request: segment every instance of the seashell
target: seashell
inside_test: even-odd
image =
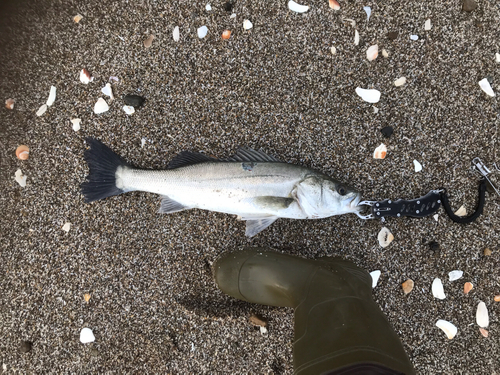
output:
[[[451,323],[445,320],[440,319],[436,322],[436,326],[444,331],[448,338],[449,339],[453,339],[457,333],[457,327]]]
[[[141,148],[143,148],[144,147],[146,143],[146,139],[144,138],[142,138],[141,141]]]
[[[197,34],[200,39],[202,39],[207,35],[208,31],[208,30],[207,26],[202,26],[197,29]]]
[[[382,144],[376,148],[374,152],[373,157],[375,159],[383,159],[386,157],[387,151],[385,144]]]
[[[5,103],[7,109],[12,109],[14,108],[15,100],[10,98],[6,100]]]
[[[500,63],[500,53],[496,53],[495,56],[495,61],[498,63]]]
[[[492,254],[492,250],[490,248],[486,247],[483,251],[484,256],[491,256]]]
[[[488,311],[486,306],[484,302],[480,301],[478,305],[476,313],[476,321],[478,325],[482,328],[487,328],[489,324],[489,320]]]
[[[180,30],[178,26],[176,26],[173,31],[173,39],[176,43],[177,42],[180,40]]]
[[[486,329],[482,328],[479,328],[479,330],[483,337],[487,338],[489,333]]]
[[[145,48],[150,48],[155,37],[152,35],[151,35],[146,39],[145,39],[143,43]]]
[[[83,328],[80,333],[80,339],[81,343],[85,344],[86,343],[90,343],[95,341],[95,337],[91,329],[89,328]]]
[[[299,13],[303,13],[308,11],[309,10],[309,6],[307,6],[301,5],[292,0],[290,0],[288,3],[288,8],[292,11]]]
[[[211,11],[212,9],[211,5],[209,4],[211,3],[207,3],[205,7],[206,11]]]
[[[21,145],[17,147],[16,152],[16,157],[21,160],[27,160],[29,156],[29,147],[25,145]]]
[[[84,298],[85,302],[89,302],[89,301],[91,297],[91,295],[87,293],[85,295],[84,293]]]
[[[410,35],[410,39],[414,41],[417,41],[419,39],[418,35]]]
[[[454,281],[459,279],[462,278],[463,274],[463,271],[459,270],[454,270],[450,272],[449,273],[449,281]]]
[[[48,107],[47,104],[45,104],[41,106],[36,113],[37,116],[42,116],[46,111]]]
[[[434,220],[437,222],[438,222],[439,214],[434,214],[436,215],[433,215]]]
[[[425,22],[424,26],[424,30],[428,31],[431,30],[432,26],[430,18],[429,20],[428,18]]]
[[[370,272],[370,276],[372,277],[372,288],[374,288],[376,287],[381,274],[381,271],[379,270],[374,271]]]
[[[461,206],[454,214],[461,217],[466,216],[467,214],[466,208],[463,206]]]
[[[400,78],[394,81],[394,85],[397,87],[404,85],[406,82],[406,78],[404,77],[400,77]]]
[[[16,182],[18,182],[21,187],[26,187],[26,184],[27,176],[23,175],[21,169],[18,169],[15,173],[15,177],[14,177]]]
[[[248,30],[252,28],[253,26],[252,22],[250,20],[246,19],[247,20],[244,20],[243,24],[243,28],[246,30]]]
[[[103,98],[99,98],[97,102],[95,103],[94,108],[94,113],[96,114],[100,114],[105,112],[109,110],[109,107],[107,103]]]
[[[357,45],[355,46],[359,45],[359,39],[360,41],[359,33],[356,29],[355,32],[354,44]]]
[[[332,55],[335,55],[337,50],[336,51],[336,47],[332,46],[330,50],[331,50]]]
[[[225,30],[222,34],[222,39],[226,40],[230,38],[231,34],[231,31],[229,30]]]
[[[48,105],[46,106],[51,106],[54,102],[56,98],[56,87],[52,86],[51,86],[49,94],[49,96],[46,103]]]
[[[435,278],[433,281],[432,286],[432,293],[434,297],[441,300],[446,298],[446,294],[445,296],[443,285],[440,279],[439,278]]]
[[[72,128],[75,132],[80,130],[81,126],[80,128],[81,119],[77,118],[70,120],[73,125]]]
[[[373,106],[373,113],[376,114],[379,112],[379,108],[378,108],[375,106]]]
[[[464,290],[463,290],[465,295],[467,295],[473,288],[473,284],[470,282],[466,282],[464,285]]]
[[[382,49],[382,55],[384,58],[388,58],[389,56],[388,52],[384,49]]]
[[[232,13],[230,17],[230,19],[236,18],[237,14],[236,16],[236,13]]]
[[[359,87],[357,87],[355,91],[356,91],[357,95],[363,99],[365,101],[369,103],[375,103],[379,102],[380,98],[381,95],[379,91],[374,89],[363,89]]]
[[[387,227],[383,227],[380,231],[378,235],[378,237],[379,245],[384,248],[386,247],[393,241],[394,237]]]
[[[105,95],[109,96],[112,101],[114,98],[113,91],[112,93],[112,88],[110,83],[107,83],[101,90],[101,92]]]
[[[478,82],[478,83],[483,91],[489,96],[491,97],[495,97],[495,94],[487,78],[485,78]]]
[[[134,113],[135,113],[135,108],[132,106],[128,106],[127,105],[123,106],[123,108],[124,112],[128,115],[130,115]]]
[[[416,172],[420,172],[422,170],[422,166],[417,160],[413,160],[415,171]]]
[[[329,4],[330,8],[334,10],[338,10],[340,9],[340,5],[337,0],[329,0]]]
[[[500,295],[495,295],[494,298],[495,303],[496,302],[500,302]]]
[[[268,331],[266,327],[261,327],[263,326],[259,327],[259,330],[262,335],[265,336],[268,334]]]
[[[376,59],[378,55],[378,45],[374,45],[370,47],[369,47],[367,51],[366,52],[367,59],[370,61],[372,61]]]
[[[76,23],[80,23],[78,22],[84,17],[79,14],[77,14],[77,15],[73,17],[73,21]]]
[[[80,81],[85,84],[89,84],[88,83],[93,81],[94,78],[93,78],[87,69],[82,69],[80,73]]]
[[[367,21],[368,23],[371,15],[371,7],[367,6],[364,6],[363,8],[367,15]]]
[[[71,223],[67,222],[62,226],[62,230],[67,231],[65,232],[69,232],[69,231],[71,227]]]
[[[410,293],[413,289],[414,288],[414,284],[413,280],[409,279],[408,280],[403,283],[402,282],[402,287],[405,294],[406,294]]]

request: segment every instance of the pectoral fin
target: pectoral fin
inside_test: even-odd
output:
[[[269,226],[273,223],[279,218],[275,216],[271,216],[264,218],[247,220],[246,225],[246,233],[245,233],[247,237],[252,237],[254,236]]]
[[[178,202],[171,199],[167,196],[163,196],[162,199],[160,208],[158,212],[161,213],[172,213],[182,211],[190,208],[183,205]]]

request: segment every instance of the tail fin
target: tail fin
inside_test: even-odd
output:
[[[108,197],[120,194],[126,192],[116,186],[116,171],[121,166],[131,166],[108,147],[98,140],[87,136],[86,141],[91,148],[86,150],[84,156],[88,164],[90,170],[86,182],[82,183],[81,187],[81,191],[85,198],[85,202],[88,203]]]

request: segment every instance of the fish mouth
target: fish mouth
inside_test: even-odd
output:
[[[364,208],[361,206],[359,206],[359,202],[361,201],[361,196],[362,195],[358,194],[350,201],[349,206],[353,211],[360,211]]]

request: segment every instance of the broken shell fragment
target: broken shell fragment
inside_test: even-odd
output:
[[[366,52],[367,58],[370,62],[371,61],[375,60],[378,56],[378,45],[372,45],[374,46],[370,46]]]
[[[80,340],[83,344],[90,343],[95,341],[95,337],[91,329],[89,328],[83,328],[80,333]]]
[[[500,63],[500,53],[496,53],[495,56],[495,61],[498,63]]]
[[[414,284],[413,280],[409,279],[408,280],[403,283],[402,282],[402,287],[405,294],[406,294],[410,293],[413,289],[414,288]]]
[[[336,47],[332,46],[330,50],[331,50],[332,55],[335,55],[337,50],[336,51]]]
[[[78,22],[84,17],[79,14],[77,14],[77,15],[73,17],[73,21],[76,23],[80,23]]]
[[[445,332],[446,335],[448,339],[453,339],[457,333],[457,327],[451,323],[445,320],[440,319],[436,322],[436,326]]]
[[[464,285],[464,294],[467,295],[473,288],[473,284],[470,282],[466,282]]]
[[[339,10],[340,8],[340,3],[339,5],[338,1],[334,0],[329,0],[329,5],[331,9],[335,10]]]
[[[404,85],[406,82],[406,78],[404,77],[400,77],[400,78],[394,81],[394,85],[397,87]]]
[[[363,99],[361,100],[363,100],[369,103],[375,103],[379,102],[380,98],[381,95],[379,91],[374,89],[363,89],[359,87],[357,87],[355,91],[356,91],[357,95]]]
[[[80,130],[81,126],[80,128],[81,119],[77,118],[70,120],[73,125],[72,128],[75,132]]]
[[[378,235],[378,237],[379,245],[384,248],[386,247],[393,241],[394,237],[387,227],[383,227],[380,231]]]
[[[205,7],[206,11],[211,11],[212,9],[212,8],[210,3],[207,3]]]
[[[150,48],[155,37],[152,35],[151,35],[146,39],[145,39],[143,43],[145,48]]]
[[[422,166],[417,160],[413,160],[415,171],[416,172],[420,172],[422,170]]]
[[[101,90],[101,92],[105,95],[110,97],[112,101],[114,98],[114,94],[113,96],[112,88],[110,83],[107,83]]]
[[[230,38],[231,34],[231,31],[229,30],[225,30],[222,34],[222,39],[226,40]]]
[[[71,223],[67,222],[62,226],[62,230],[67,231],[65,232],[69,232],[69,231],[71,227]]]
[[[462,278],[463,274],[463,271],[459,270],[454,270],[450,272],[449,273],[449,281],[454,281],[459,279]]]
[[[82,69],[80,73],[80,81],[85,84],[89,84],[88,83],[93,81],[94,78],[92,77],[91,76],[90,72],[86,69]]]
[[[355,31],[355,35],[354,42],[355,45],[359,45],[359,39],[360,41],[359,33],[356,29]]]
[[[495,94],[487,78],[485,78],[478,82],[478,83],[483,91],[489,96],[491,97],[495,97]]]
[[[208,30],[207,26],[202,26],[197,29],[197,34],[200,39],[202,39],[207,35],[208,31]]]
[[[103,113],[109,110],[109,107],[107,103],[103,98],[99,98],[97,102],[95,103],[94,108],[94,113],[97,114]]]
[[[89,301],[91,297],[91,295],[87,293],[85,295],[84,293],[84,298],[85,302],[89,302]]]
[[[27,160],[29,156],[29,147],[25,145],[20,145],[16,150],[16,157],[21,160]]]
[[[288,8],[292,11],[299,13],[303,13],[308,11],[309,9],[309,7],[307,6],[301,5],[292,0],[290,0],[288,3]]]
[[[178,26],[176,26],[173,31],[173,39],[176,43],[177,42],[180,40],[180,31]]]
[[[495,303],[496,302],[500,302],[500,295],[495,295],[494,298]]]
[[[248,30],[252,28],[253,26],[252,22],[250,20],[246,19],[247,20],[244,20],[243,24],[243,28],[246,30]]]
[[[56,98],[56,88],[55,86],[51,86],[48,99],[46,103],[48,105],[46,106],[51,106],[54,102]]]
[[[15,177],[14,177],[16,182],[18,182],[21,187],[26,187],[26,184],[27,176],[23,175],[21,169],[18,169],[15,173]]]
[[[435,278],[433,281],[432,286],[432,293],[434,297],[441,300],[446,298],[446,294],[445,296],[443,285],[440,279],[439,278]]]
[[[489,333],[488,332],[487,330],[483,328],[479,328],[479,330],[483,337],[487,338]]]
[[[381,272],[380,270],[378,270],[370,272],[370,276],[372,277],[372,288],[375,288],[377,286],[379,278],[380,278]]]
[[[371,7],[367,6],[364,6],[363,8],[367,15],[367,21],[368,23],[371,15]]]
[[[128,106],[127,105],[123,106],[123,108],[124,112],[128,115],[130,115],[136,112],[135,111],[135,110],[133,106]]]
[[[424,30],[428,31],[431,30],[432,26],[430,18],[429,20],[428,18],[425,22],[424,26]]]
[[[462,206],[454,213],[457,217],[458,216],[462,217],[467,215],[466,207]]]
[[[46,111],[48,107],[47,104],[45,104],[41,106],[36,113],[37,116],[42,116]]]
[[[476,315],[476,321],[478,325],[482,328],[487,328],[489,324],[489,320],[488,311],[486,306],[484,302],[480,301],[478,305]]]
[[[7,109],[12,109],[14,108],[15,100],[10,98],[6,100],[5,103]]]
[[[388,52],[384,49],[382,49],[382,55],[384,58],[388,58],[389,56]]]
[[[417,41],[419,39],[418,35],[410,35],[410,39],[414,41]]]
[[[374,152],[373,157],[375,159],[383,159],[386,157],[387,151],[385,144],[382,144],[376,148]]]

